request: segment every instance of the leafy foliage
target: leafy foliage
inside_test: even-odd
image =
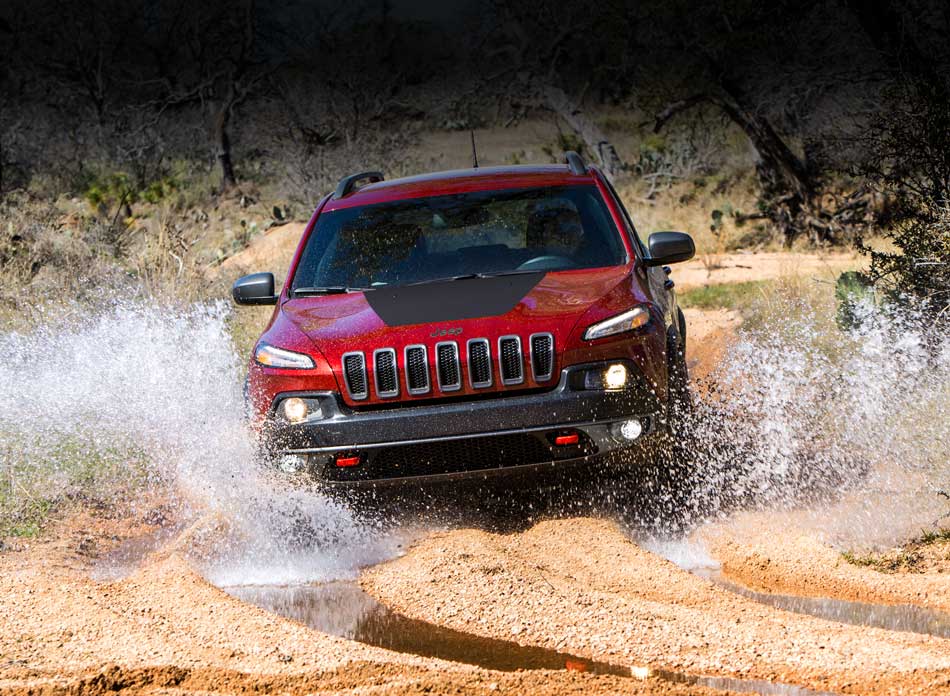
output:
[[[891,108],[882,111],[870,129],[868,139],[873,145],[873,158],[865,165],[865,173],[887,197],[888,206],[881,221],[885,236],[893,243],[894,250],[877,250],[863,244],[861,248],[870,258],[870,267],[864,278],[879,289],[887,300],[901,302],[913,299],[931,319],[947,321],[950,309],[950,103],[945,85],[934,80],[921,79],[894,87],[890,95]]]
[[[94,209],[106,212],[121,207],[130,207],[135,203],[141,201],[154,204],[165,198],[178,188],[178,184],[173,177],[163,177],[149,182],[143,186],[138,185],[126,172],[116,171],[94,178],[90,183],[84,194],[85,198]]]

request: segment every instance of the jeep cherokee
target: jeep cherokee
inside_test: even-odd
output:
[[[420,483],[518,475],[539,485],[545,473],[631,466],[667,443],[675,410],[687,404],[684,318],[675,301],[668,265],[694,255],[692,238],[679,232],[657,232],[644,244],[609,180],[575,153],[566,153],[566,165],[490,167],[436,173],[386,181],[378,171],[347,176],[318,206],[307,226],[278,295],[272,273],[258,273],[238,279],[232,290],[236,303],[277,306],[251,357],[245,395],[263,444],[283,469],[304,472],[326,486],[360,487],[410,481]]]

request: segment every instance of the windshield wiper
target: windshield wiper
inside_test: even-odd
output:
[[[478,274],[478,277],[483,278],[490,278],[510,276],[537,273],[541,272],[545,273],[549,270],[559,270],[557,269],[524,269],[522,270],[516,270],[493,273],[484,273]]]
[[[433,283],[450,282],[462,280],[495,278],[500,277],[533,273],[540,272],[536,270],[514,270],[494,273],[473,273],[454,276],[429,279],[406,284],[406,286],[412,286],[423,285]]]
[[[317,286],[313,287],[304,287],[293,289],[294,296],[328,295],[333,294],[343,294],[368,290],[368,288],[351,287],[343,286]]]

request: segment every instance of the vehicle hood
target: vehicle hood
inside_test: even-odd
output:
[[[328,358],[355,349],[370,351],[378,347],[401,347],[450,329],[463,339],[511,330],[516,332],[545,331],[569,332],[578,318],[625,279],[630,271],[625,267],[605,268],[468,279],[333,295],[295,298],[283,303],[282,311]]]

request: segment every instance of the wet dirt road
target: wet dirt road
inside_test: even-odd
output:
[[[518,531],[499,533],[473,527],[427,532],[399,558],[361,571],[358,588],[352,582],[292,589],[258,587],[216,588],[197,572],[174,539],[154,549],[145,544],[131,576],[99,581],[102,560],[121,538],[155,534],[153,527],[88,515],[68,520],[52,539],[7,550],[0,557],[0,693],[217,693],[282,691],[289,693],[731,693],[816,694],[950,693],[950,640],[940,634],[867,627],[787,611],[737,593],[676,565],[637,542],[614,521],[589,518],[548,519]]]

